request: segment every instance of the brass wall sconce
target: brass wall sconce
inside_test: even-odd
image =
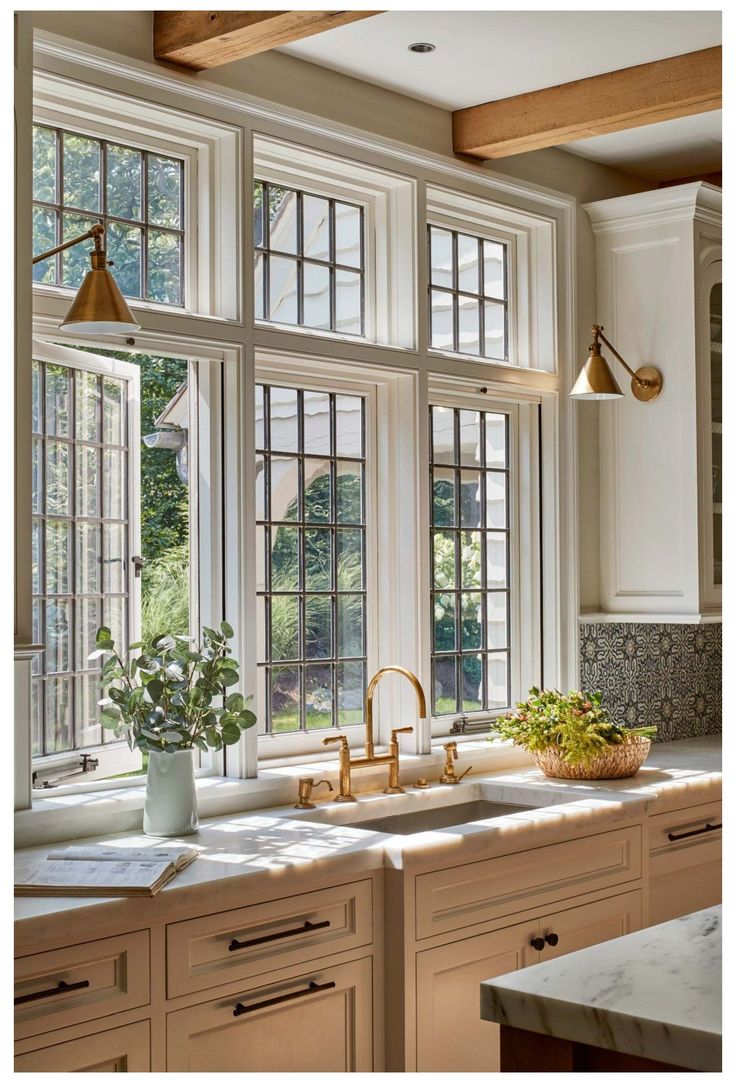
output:
[[[570,393],[570,398],[588,400],[605,400],[623,397],[623,394],[608,364],[601,354],[600,343],[603,342],[631,377],[631,391],[635,398],[642,402],[650,402],[657,398],[662,388],[662,375],[656,367],[644,366],[634,371],[605,337],[602,325],[592,325],[594,340],[588,347],[589,355]]]
[[[102,224],[96,224],[85,233],[33,257],[32,263],[36,264],[87,239],[94,239],[94,249],[90,252],[91,268],[87,273],[61,326],[67,329],[86,334],[127,334],[140,329],[108,268],[111,264],[102,245],[105,228]]]

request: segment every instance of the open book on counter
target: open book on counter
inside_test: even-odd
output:
[[[16,875],[15,896],[153,896],[180,871],[191,863],[199,854],[195,847],[173,847],[129,848],[100,845],[72,846],[50,852],[46,860],[34,867]]]

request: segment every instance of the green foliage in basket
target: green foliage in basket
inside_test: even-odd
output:
[[[109,628],[101,627],[96,634],[96,650],[89,656],[91,660],[105,658],[101,673],[107,694],[100,700],[102,725],[117,738],[125,737],[131,749],[136,746],[145,752],[158,751],[170,752],[194,748],[204,751],[238,743],[242,731],[256,724],[256,715],[246,707],[247,700],[238,692],[227,691],[240,680],[238,663],[231,655],[229,641],[234,635],[232,627],[223,621],[218,630],[203,628],[201,645],[196,645],[190,636],[157,635],[147,640],[130,644],[124,657],[118,653]]]
[[[532,752],[541,752],[555,746],[563,760],[572,765],[586,765],[611,746],[627,743],[637,736],[651,738],[656,734],[656,726],[633,728],[623,727],[612,721],[602,703],[601,692],[572,691],[565,695],[555,690],[542,690],[532,687],[527,700],[516,704],[516,710],[494,720],[491,726],[491,735],[501,737]]]

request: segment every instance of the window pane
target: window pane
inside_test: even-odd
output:
[[[493,414],[487,413],[485,417],[486,445],[486,466],[503,468],[507,466],[506,457],[506,416],[501,414]]]
[[[487,568],[487,588],[505,587],[508,585],[507,574],[507,554],[506,535],[502,533],[493,533],[489,532],[486,536]]]
[[[100,197],[100,143],[96,140],[83,136],[64,132],[63,137],[64,201],[65,206],[72,207],[82,210],[97,212],[101,210]]]
[[[363,486],[362,465],[358,463],[338,461],[336,465],[336,516],[337,522],[345,524],[359,524],[363,522]]]
[[[466,650],[481,647],[483,641],[481,607],[481,595],[477,593],[466,593],[461,596],[461,649]]]
[[[272,321],[287,324],[296,324],[298,320],[298,264],[296,260],[270,254],[268,262],[269,274],[269,317]]]
[[[296,192],[270,185],[268,189],[269,201],[269,249],[274,251],[296,255],[298,250],[297,239],[297,230],[298,220],[297,205],[298,201]]]
[[[101,529],[99,525],[90,523],[78,523],[76,527],[76,582],[75,589],[78,594],[93,594],[102,592],[102,578],[101,574],[102,566]]]
[[[280,526],[271,530],[272,545],[271,554],[271,590],[276,591],[285,591],[298,590],[300,586],[299,534],[299,527]]]
[[[434,467],[433,472],[433,504],[432,521],[435,526],[455,526],[455,473],[454,469]]]
[[[304,194],[302,199],[303,211],[303,255],[311,258],[326,261],[331,260],[330,243],[329,210],[329,200],[320,197]]]
[[[488,593],[486,598],[487,616],[487,635],[486,640],[488,648],[505,648],[507,644],[507,595],[503,593]]]
[[[363,408],[363,400],[358,396],[335,395],[336,442],[336,449],[338,456],[363,457],[363,428],[362,424]]]
[[[274,451],[299,451],[298,424],[299,415],[298,402],[298,392],[294,389],[278,387],[271,387],[269,391],[270,413],[270,449]]]
[[[505,298],[504,261],[504,246],[485,240],[483,244],[484,292],[486,296],[501,299]]]
[[[503,305],[491,302],[484,302],[485,337],[484,342],[484,357],[503,359],[506,353],[505,344],[505,309]]]
[[[478,355],[480,351],[480,303],[475,299],[462,296],[458,296],[458,350],[463,353]]]
[[[363,724],[363,696],[365,684],[364,666],[363,662],[340,662],[336,665],[338,709],[337,719],[340,726],[353,725]]]
[[[75,459],[76,473],[76,515],[83,517],[99,517],[101,512],[99,494],[100,453],[98,448],[82,445],[77,448]]]
[[[271,603],[271,659],[275,660],[296,659],[299,655],[299,613],[298,598],[292,595],[272,596]]]
[[[76,670],[84,670],[99,669],[99,661],[89,661],[89,655],[94,652],[96,631],[102,625],[102,604],[100,598],[79,598],[75,603],[76,623]]]
[[[304,537],[305,589],[309,591],[329,591],[332,587],[332,535],[330,530],[326,528],[305,529]]]
[[[433,715],[438,716],[457,713],[457,702],[456,657],[452,656],[448,658],[436,658],[433,663]]]
[[[360,267],[362,263],[361,245],[362,239],[362,218],[360,208],[346,204],[335,202],[335,259],[338,264],[354,267]]]
[[[107,189],[107,212],[113,216],[130,220],[142,221],[142,155],[138,151],[122,146],[108,145],[106,149]]]
[[[453,312],[453,294],[433,290],[431,294],[431,347],[439,349],[454,350]]]
[[[455,413],[452,409],[436,406],[431,408],[432,432],[432,459],[435,464],[447,464],[452,465],[457,463],[455,445]]]
[[[362,275],[338,269],[335,273],[335,330],[347,334],[361,335],[362,331],[361,303],[362,295]]]
[[[471,712],[480,710],[483,704],[483,656],[479,654],[462,656],[462,712]]]
[[[56,520],[48,520],[46,526],[46,548],[45,557],[46,579],[46,590],[47,594],[69,593],[71,589],[70,573],[71,563],[71,528],[68,522]]]
[[[435,652],[445,652],[457,650],[456,606],[457,595],[450,593],[433,595],[433,648]]]
[[[271,730],[275,733],[292,731],[300,729],[299,705],[301,700],[300,681],[300,672],[298,667],[275,667],[271,670],[270,691],[270,702]]]
[[[488,703],[489,709],[499,709],[509,706],[508,665],[508,656],[505,652],[498,654],[492,654],[488,656],[487,676],[488,684]]]
[[[70,370],[59,365],[46,365],[45,392],[45,430],[48,436],[67,437],[71,435],[70,422],[71,383]]]
[[[34,125],[33,132],[33,199],[49,203],[57,202],[56,156],[57,152],[56,132],[52,129]]]
[[[73,735],[72,704],[71,690],[72,683],[70,678],[60,678],[50,677],[45,680],[45,729],[46,739],[44,752],[50,753],[68,750],[72,747]]]
[[[308,730],[328,728],[332,726],[332,665],[310,665],[305,668],[305,696],[306,726]]]
[[[126,410],[125,385],[122,381],[109,377],[103,378],[104,398],[103,423],[103,443],[122,446],[127,443],[126,436]]]
[[[48,602],[46,608],[46,672],[51,673],[69,671],[72,663],[71,622],[71,600],[53,599]]]
[[[482,578],[481,551],[481,535],[479,531],[463,531],[460,536],[461,570],[462,587],[480,587]]]
[[[179,235],[151,229],[148,233],[148,246],[147,295],[149,300],[174,305],[181,305],[182,299],[181,240]]]
[[[125,518],[126,514],[125,469],[125,453],[112,448],[105,448],[103,455],[103,514],[105,518],[121,520]]]
[[[103,592],[111,594],[123,594],[127,588],[127,578],[126,574],[127,558],[126,531],[123,524],[107,524],[102,530],[103,550]]]
[[[462,291],[479,294],[480,290],[479,283],[479,244],[478,239],[458,233],[458,288]]]
[[[467,527],[479,527],[481,523],[481,476],[479,472],[463,470],[460,476],[460,525]]]
[[[317,658],[329,658],[333,656],[333,626],[332,600],[329,596],[317,595],[308,595],[305,599],[304,607],[305,611],[305,657],[310,659]]]
[[[353,591],[362,589],[364,585],[363,562],[363,540],[362,531],[353,529],[338,529],[336,533],[337,557],[337,589],[341,591]]]
[[[61,253],[62,281],[63,286],[78,288],[91,268],[90,254],[94,247],[93,240],[79,244]],[[72,213],[64,212],[62,226],[62,241],[65,242],[86,233],[93,225],[99,224],[99,219]]]
[[[480,415],[477,411],[458,410],[460,441],[460,462],[464,465],[476,466],[480,465],[481,459],[480,434]]]
[[[182,166],[179,160],[148,154],[148,216],[150,221],[157,225],[170,228],[181,228]]]
[[[433,537],[433,586],[438,589],[454,589],[456,585],[456,535],[450,532],[436,531]]]
[[[78,734],[77,739],[78,745],[83,748],[101,744],[103,737],[103,732],[99,720],[99,710],[98,702],[102,694],[102,686],[100,678],[95,675],[85,675],[77,678],[76,683],[76,707]]]
[[[331,463],[327,460],[305,459],[303,467],[304,471],[304,519],[308,522],[327,522],[332,520],[332,470]]]
[[[337,599],[338,643],[337,652],[339,657],[359,657],[365,654],[363,620],[364,602],[362,595],[340,594]]]
[[[32,444],[32,513],[41,513],[43,509],[43,463],[44,451],[42,439],[34,438]]]
[[[328,267],[304,262],[303,268],[304,314],[304,325],[316,329],[330,330],[331,325],[331,295],[330,291],[331,273]]]
[[[254,238],[254,245],[259,248],[264,242],[264,185],[260,182],[255,182],[254,186],[253,203],[253,210],[254,218],[253,222]]]
[[[31,529],[32,576],[32,593],[35,595],[42,593],[42,581],[41,577],[42,571],[41,561],[42,557],[42,545],[43,525],[41,521],[37,519],[33,519]]]
[[[32,251],[35,256],[56,246],[57,242],[58,216],[56,211],[43,207],[33,207],[33,236]],[[33,282],[56,284],[56,257],[52,257],[32,266]]]
[[[66,516],[71,514],[70,453],[69,444],[52,441],[47,441],[46,448],[45,477],[46,481],[46,510],[47,514]]]
[[[142,230],[134,226],[127,226],[120,223],[112,222],[107,226],[106,239],[108,254],[114,265],[115,281],[124,295],[130,297],[142,297],[141,273],[142,269]],[[149,271],[149,282],[152,277]]]
[[[306,454],[315,455],[330,455],[331,448],[330,395],[325,392],[304,391],[303,396],[304,418],[304,450]]]
[[[454,284],[453,279],[452,232],[435,227],[430,227],[430,280],[433,285],[444,286],[452,288]]]
[[[42,390],[43,384],[41,367],[39,362],[35,358],[32,362],[32,431],[40,434],[43,430],[43,401]]]
[[[301,505],[299,498],[299,461],[295,458],[275,455],[270,458],[269,471],[270,488],[269,493],[269,516],[272,521],[295,521],[302,518]]]
[[[486,525],[491,528],[503,528],[507,526],[506,515],[506,474],[501,472],[489,471],[486,476]]]
[[[76,438],[83,441],[100,442],[100,406],[101,396],[100,377],[94,373],[78,371],[75,378],[75,416]]]

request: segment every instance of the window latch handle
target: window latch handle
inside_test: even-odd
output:
[[[137,579],[141,577],[143,567],[145,562],[142,556],[137,555],[130,558],[134,568],[134,574]]]

